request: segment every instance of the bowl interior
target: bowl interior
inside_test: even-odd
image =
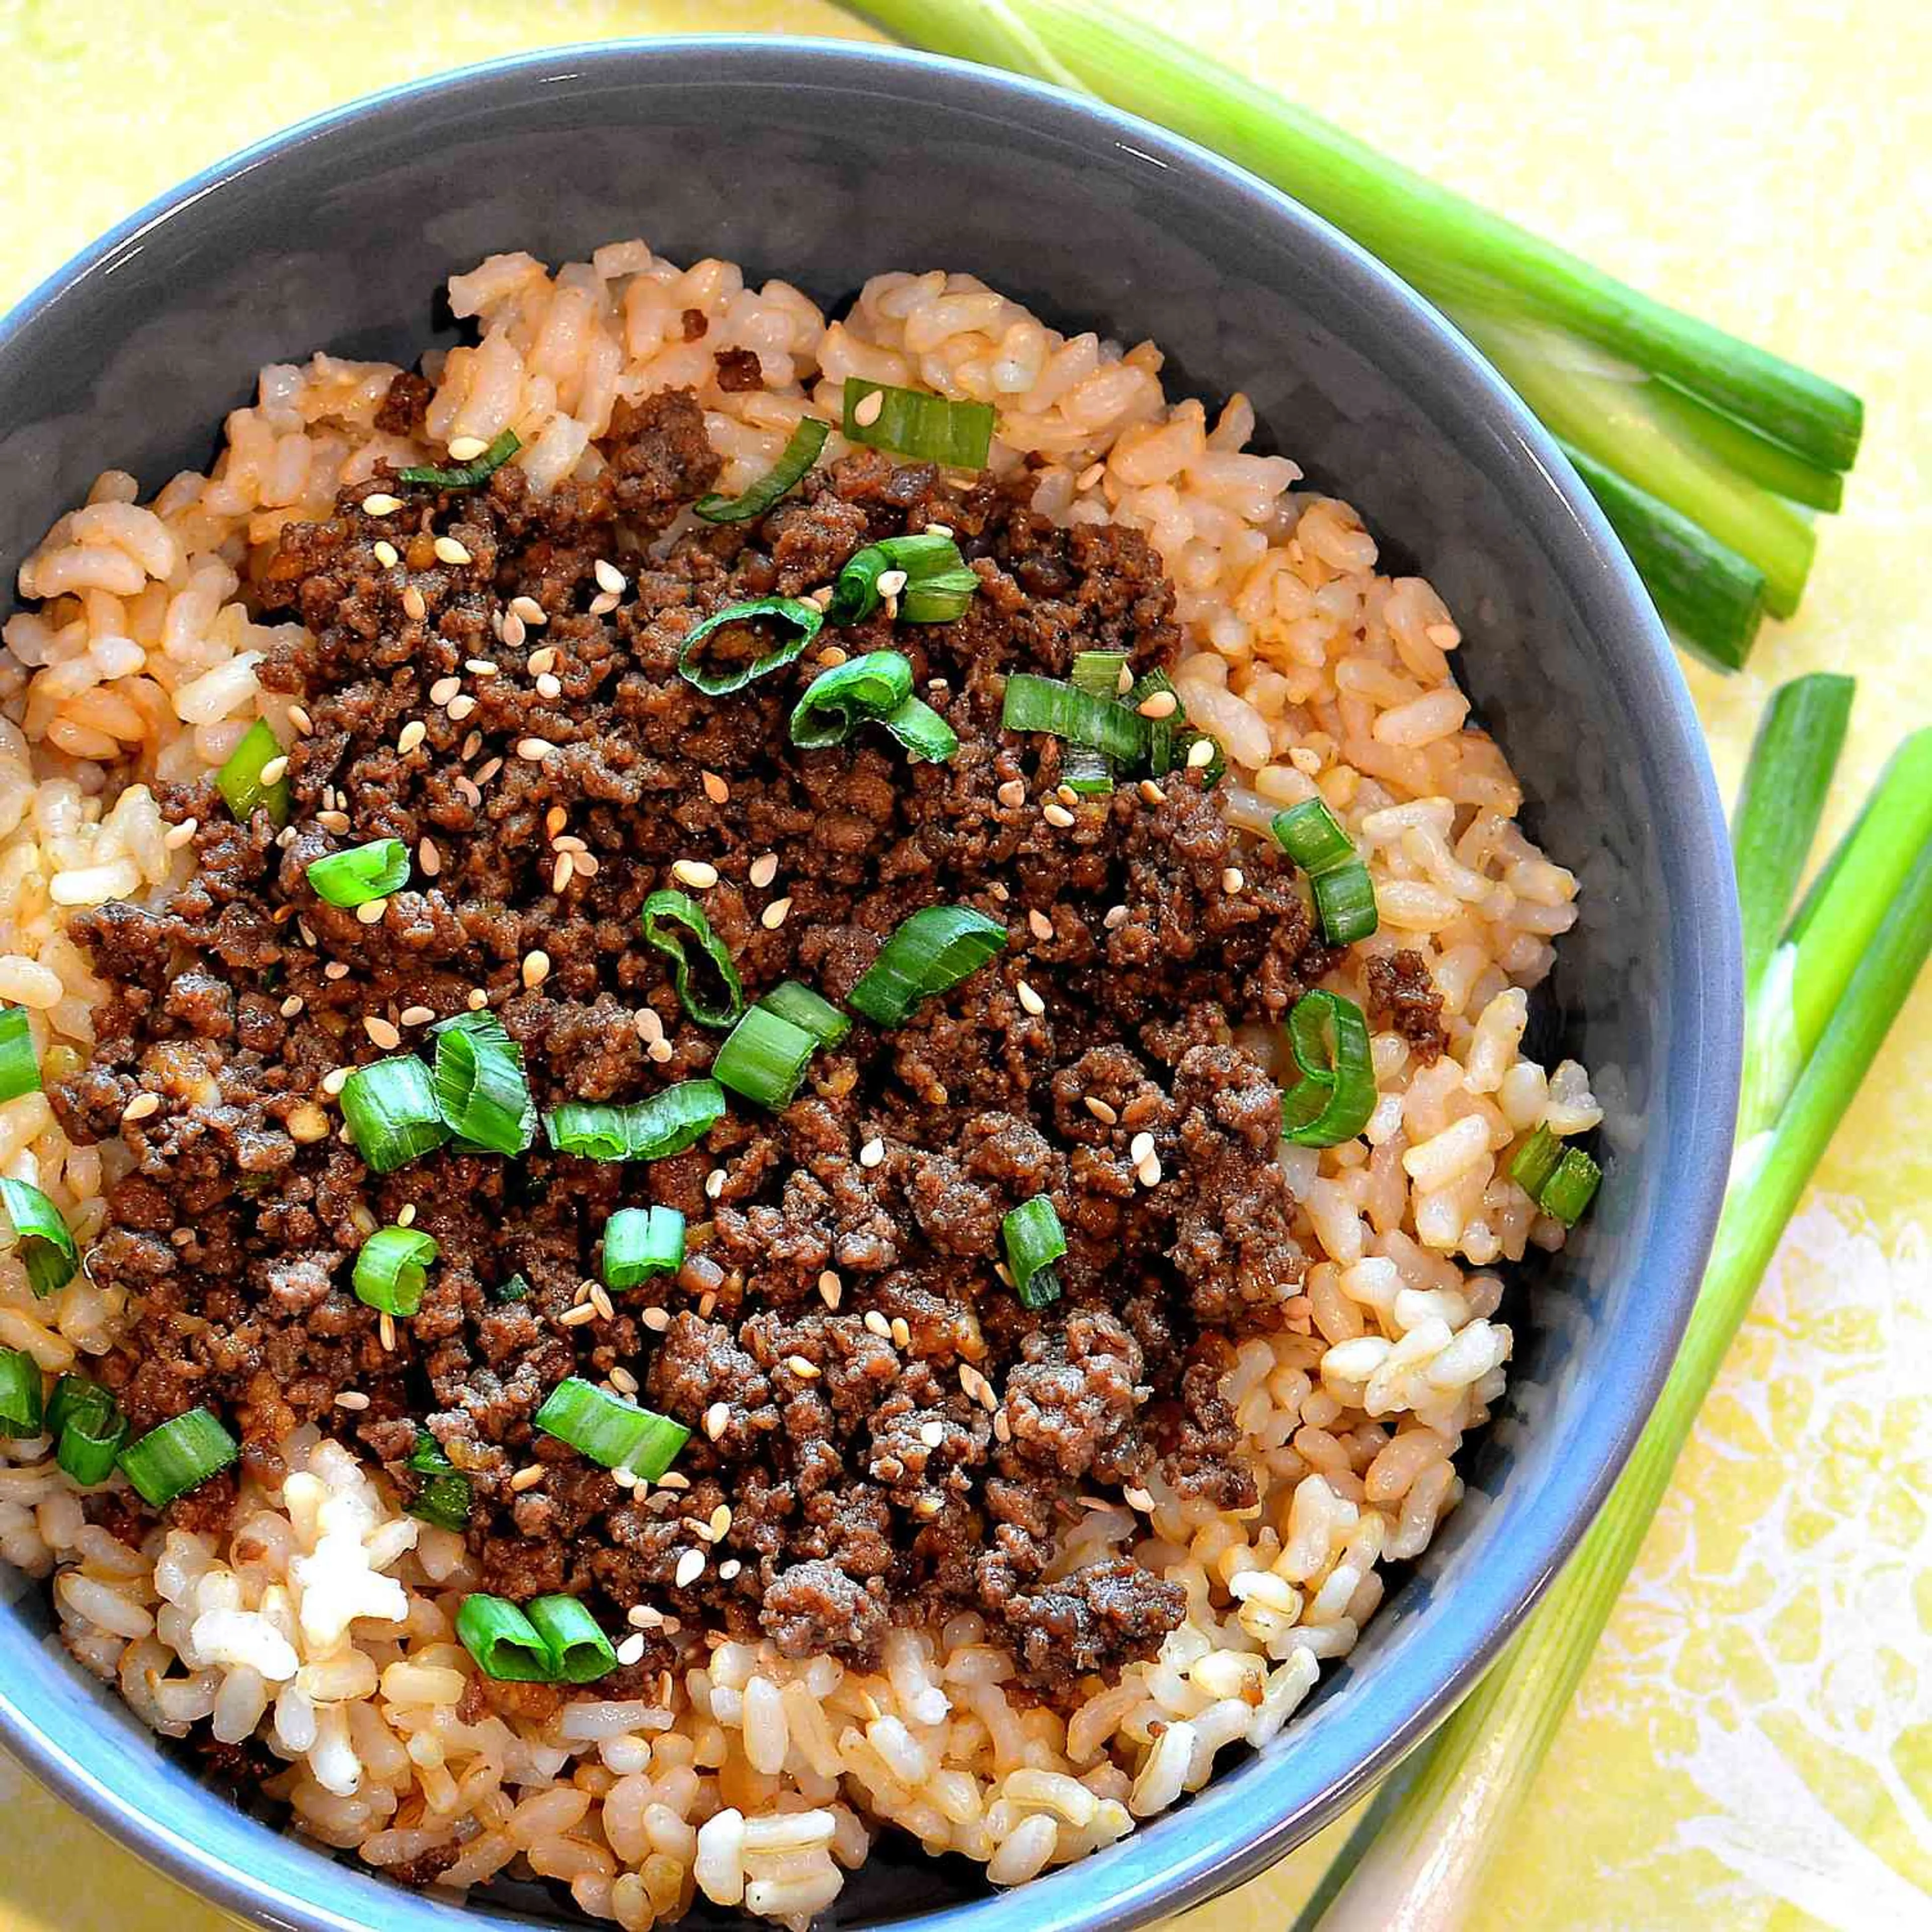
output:
[[[1680,681],[1636,584],[1552,447],[1456,338],[1334,233],[1234,172],[1150,130],[970,69],[848,46],[705,41],[559,51],[365,104],[242,158],[135,221],[24,307],[0,335],[0,555],[14,565],[106,464],[133,469],[146,490],[208,456],[221,413],[248,398],[257,367],[321,348],[407,362],[453,334],[436,298],[442,278],[493,251],[524,248],[554,264],[634,232],[675,259],[724,256],[837,306],[886,267],[970,269],[1064,326],[1162,344],[1172,392],[1252,397],[1267,440],[1361,508],[1391,560],[1430,577],[1463,626],[1462,680],[1527,785],[1531,829],[1582,880],[1584,916],[1535,1006],[1538,1057],[1582,1059],[1606,1102],[1606,1184],[1584,1232],[1505,1310],[1517,1341],[1504,1409],[1463,1466],[1469,1493],[1440,1539],[1283,1737],[1174,1814],[1087,1863],[991,1903],[964,1866],[884,1844],[830,1916],[842,1925],[968,1909],[978,1930],[1132,1924],[1209,1894],[1312,1830],[1444,1711],[1571,1544],[1641,1423],[1687,1312],[1727,1157],[1738,996],[1722,821]],[[233,1814],[59,1652],[38,1588],[14,1580],[0,1729],[37,1769],[148,1856],[235,1908],[288,1924],[426,1928],[448,1908],[396,1890]],[[472,1904],[472,1925],[525,1922],[557,1904],[532,1888]]]

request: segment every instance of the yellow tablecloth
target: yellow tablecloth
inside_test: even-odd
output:
[[[1887,1060],[1837,1142],[1774,1270],[1472,1932],[1782,1932],[1816,1924],[1870,1932],[1932,1927],[1932,1252],[1923,1217],[1932,1182],[1922,1101],[1932,1082],[1932,986],[1922,986]],[[1872,428],[1844,514],[1829,522],[1803,616],[1766,637],[1745,676],[1690,675],[1722,781],[1734,785],[1760,707],[1774,683],[1808,668],[1855,670],[1861,691],[1828,835],[1835,836],[1900,732],[1931,719],[1932,625],[1922,584],[1932,539],[1932,334],[1926,318],[1928,168],[1932,157],[1932,11],[1902,0],[1366,0],[1330,8],[1252,0],[1132,1],[1382,146],[1569,243],[1602,266],[1852,384],[1867,398]],[[0,142],[0,300],[10,299],[134,206],[224,152],[302,116],[408,76],[546,43],[656,31],[780,31],[867,37],[824,0],[0,0],[0,70],[9,84]],[[230,1922],[158,1879],[10,1768],[0,1765],[0,1926],[22,1932],[212,1931]],[[1188,1932],[1279,1932],[1313,1882],[1328,1850],[1319,1840],[1240,1892],[1193,1916]]]

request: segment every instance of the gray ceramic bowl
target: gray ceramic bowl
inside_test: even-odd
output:
[[[1606,1101],[1607,1182],[1583,1232],[1508,1311],[1518,1341],[1505,1408],[1465,1464],[1469,1494],[1440,1540],[1286,1734],[1177,1811],[1100,1856],[1010,1894],[989,1898],[964,1865],[885,1844],[830,1916],[842,1925],[910,1918],[926,1932],[1082,1932],[1142,1924],[1250,1876],[1324,1822],[1429,1730],[1479,1672],[1575,1542],[1629,1450],[1666,1371],[1705,1256],[1729,1153],[1741,1003],[1735,913],[1722,817],[1686,692],[1639,584],[1565,463],[1522,406],[1432,310],[1325,225],[1235,170],[1144,124],[980,69],[847,45],[712,40],[569,49],[467,71],[364,101],[250,149],[143,211],[42,286],[0,326],[0,556],[8,571],[110,460],[155,485],[178,466],[206,461],[220,414],[244,400],[256,367],[317,347],[408,362],[448,334],[434,298],[441,278],[493,250],[522,247],[555,262],[639,230],[674,258],[724,254],[838,304],[879,268],[938,265],[974,271],[1054,319],[1161,342],[1180,391],[1250,393],[1269,434],[1363,510],[1390,556],[1436,581],[1469,635],[1460,668],[1480,712],[1527,782],[1532,828],[1582,880],[1584,916],[1538,1009],[1532,1048],[1583,1058]],[[14,1582],[0,1680],[0,1737],[37,1774],[146,1858],[225,1906],[278,1928],[447,1929],[449,1906],[394,1887],[233,1810],[61,1653],[39,1589]],[[534,1886],[472,1903],[474,1928],[570,1914]]]

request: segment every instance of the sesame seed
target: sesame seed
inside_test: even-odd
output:
[[[1213,764],[1218,748],[1214,740],[1204,737],[1196,741],[1189,749],[1186,762],[1190,769],[1202,770]]]
[[[895,1345],[902,1348],[910,1348],[911,1338],[909,1325],[903,1317],[894,1316],[890,1324],[890,1332]]]
[[[596,560],[593,566],[593,574],[600,588],[607,592],[621,593],[626,587],[626,580],[623,574],[607,560],[601,558]]]
[[[1118,694],[1124,696],[1131,691],[1134,681],[1132,673],[1129,663],[1124,658],[1118,670],[1116,681]]]
[[[937,1516],[943,1506],[940,1498],[928,1495],[920,1497],[914,1506],[914,1514],[919,1518],[928,1520]]]
[[[734,1580],[742,1572],[742,1564],[738,1558],[730,1558],[720,1564],[717,1573],[721,1580],[729,1582]]]
[[[1178,707],[1178,700],[1175,693],[1168,690],[1157,690],[1150,694],[1136,707],[1139,714],[1150,719],[1162,719],[1172,716]]]
[[[1022,806],[1025,803],[1026,793],[1024,782],[1017,778],[1004,782],[997,789],[995,795],[998,800],[1002,806],[1016,808]]]
[[[543,1480],[546,1472],[543,1466],[535,1465],[524,1466],[515,1472],[509,1480],[512,1490],[520,1493],[532,1487]]]
[[[388,901],[387,898],[381,898],[365,902],[356,908],[355,916],[358,922],[370,926],[380,924],[385,916]]]
[[[686,1550],[680,1556],[674,1575],[675,1587],[687,1588],[697,1581],[706,1568],[706,1558],[701,1550],[693,1549]]]
[[[1076,806],[1079,802],[1080,795],[1070,785],[1063,784],[1056,788],[1055,795],[1064,804],[1070,808]]]
[[[1108,931],[1116,931],[1125,923],[1129,916],[1129,909],[1125,904],[1117,904],[1109,909],[1102,919],[1103,927]]]
[[[412,1005],[404,1009],[400,1016],[400,1024],[406,1026],[416,1026],[428,1023],[435,1018],[434,1008],[419,1004]]]
[[[439,561],[453,566],[468,565],[472,561],[472,554],[466,547],[455,538],[446,536],[436,538],[433,547],[434,554]]]
[[[283,828],[277,836],[275,842],[278,848],[286,849],[294,843],[298,835],[296,828],[292,825]]]
[[[654,1064],[663,1064],[672,1059],[674,1049],[668,1040],[660,1040],[650,1044],[646,1048],[647,1056]]]
[[[689,1478],[673,1470],[659,1479],[659,1486],[667,1489],[684,1490],[690,1487]]]
[[[440,850],[431,839],[425,835],[420,841],[418,850],[418,860],[420,868],[426,876],[434,878],[440,873],[442,862]]]
[[[708,1198],[715,1202],[722,1197],[727,1177],[723,1168],[714,1168],[707,1174],[704,1184],[704,1192]]]
[[[1048,824],[1059,829],[1070,829],[1076,822],[1073,813],[1057,802],[1050,802],[1042,808],[1042,815]]]
[[[339,811],[324,810],[316,814],[316,823],[324,829],[338,834],[345,833],[350,830],[351,822],[346,814]]]
[[[1054,936],[1054,928],[1051,920],[1036,908],[1028,910],[1028,920],[1029,928],[1034,937],[1042,940],[1050,940]]]
[[[1224,869],[1221,876],[1221,884],[1224,892],[1231,896],[1240,893],[1245,886],[1245,876],[1240,868],[1231,866]]]
[[[1012,1437],[1011,1425],[1003,1410],[994,1414],[992,1426],[994,1438],[1003,1443],[1010,1442]]]
[[[282,755],[268,760],[261,767],[259,780],[264,785],[272,785],[286,775],[290,761],[286,755]]]
[[[533,990],[544,981],[551,970],[551,962],[547,953],[540,950],[534,950],[524,957],[521,967],[521,978],[526,989]]]
[[[532,736],[519,740],[515,748],[518,755],[526,760],[540,763],[549,758],[557,748],[554,744],[542,738]]]
[[[123,1123],[135,1121],[150,1117],[159,1110],[161,1102],[159,1096],[152,1093],[142,1093],[130,1101],[123,1110],[120,1117]]]
[[[908,581],[908,574],[902,568],[892,568],[880,573],[875,581],[875,588],[880,598],[895,597],[904,590]]]
[[[178,850],[191,841],[198,829],[198,819],[192,818],[171,827],[164,836],[163,844],[166,849]]]
[[[705,769],[700,772],[701,784],[707,798],[714,803],[722,805],[728,801],[730,789],[723,778],[716,772]]]
[[[502,770],[504,761],[500,758],[492,758],[478,767],[473,776],[476,785],[487,784]],[[473,732],[465,739],[462,754],[466,758],[473,757],[482,744],[481,734]]]
[[[1105,1125],[1112,1126],[1118,1123],[1118,1117],[1117,1111],[1108,1103],[1093,1096],[1084,1096],[1084,1104],[1091,1115]]]
[[[480,1011],[489,1004],[489,996],[486,990],[480,986],[470,988],[466,997],[466,1004],[470,1011]]]
[[[559,1318],[560,1325],[568,1327],[577,1327],[597,1318],[597,1310],[588,1302],[572,1307]]]
[[[400,554],[394,546],[386,540],[380,540],[373,545],[373,554],[379,565],[386,568],[394,567],[400,562]]]
[[[807,594],[800,601],[810,604],[822,611],[827,608],[835,593],[835,586],[824,586]]]
[[[461,679],[457,676],[449,675],[438,680],[430,686],[428,694],[430,703],[440,706],[446,704],[461,690]]]
[[[493,661],[484,658],[471,658],[465,660],[465,669],[472,675],[480,677],[492,677],[499,674],[500,667]]]
[[[709,1521],[710,1534],[714,1541],[722,1540],[728,1532],[733,1518],[733,1513],[729,1505],[720,1504],[712,1512]]]
[[[412,720],[405,724],[398,734],[397,748],[399,753],[406,755],[413,752],[423,743],[427,736],[427,726],[422,720]]]
[[[541,626],[548,622],[548,615],[539,602],[528,594],[520,594],[511,599],[508,610],[528,625]]]
[[[1159,1184],[1162,1177],[1162,1165],[1155,1156],[1150,1154],[1138,1165],[1136,1170],[1137,1178],[1143,1186],[1151,1189]]]
[[[323,973],[326,980],[337,981],[347,976],[350,968],[344,963],[338,962],[329,962],[324,966]]]
[[[609,1378],[613,1386],[620,1394],[634,1396],[638,1391],[640,1385],[636,1378],[630,1371],[620,1366],[611,1369]]]
[[[792,901],[789,896],[776,899],[764,910],[760,915],[760,923],[766,930],[775,930],[783,925],[791,908]]]
[[[1158,806],[1166,802],[1167,795],[1163,788],[1150,778],[1141,781],[1138,789],[1143,801],[1150,806]]]
[[[664,1037],[663,1022],[654,1009],[646,1006],[639,1010],[634,1016],[634,1024],[639,1036],[647,1045]]]
[[[397,1225],[406,1228],[413,1225],[418,1215],[415,1202],[405,1204],[399,1211],[397,1218]]]
[[[625,1638],[616,1646],[615,1653],[619,1664],[627,1666],[635,1664],[641,1659],[645,1647],[645,1637],[640,1631]]]
[[[1105,475],[1106,466],[1104,461],[1096,461],[1080,472],[1075,480],[1075,486],[1077,490],[1084,492],[1090,490],[1098,485]]]
[[[380,1314],[378,1326],[379,1342],[385,1352],[394,1352],[397,1345],[397,1331],[394,1318],[388,1312]]]
[[[605,616],[616,610],[621,599],[616,593],[603,592],[594,597],[587,608],[589,614],[595,617]]]
[[[595,876],[600,868],[600,862],[596,856],[582,850],[576,850],[568,855],[578,875],[586,878]]]
[[[884,389],[874,389],[860,399],[851,411],[854,424],[861,427],[869,427],[877,423],[883,410],[884,398]]]
[[[413,620],[420,622],[425,618],[427,613],[426,602],[420,588],[412,584],[404,587],[400,599],[402,608],[406,616]]]
[[[793,1375],[800,1379],[808,1381],[818,1378],[821,1372],[818,1367],[802,1355],[794,1354],[786,1358],[785,1366]]]
[[[601,1320],[610,1321],[615,1318],[615,1308],[606,1290],[600,1286],[592,1286],[589,1300]]]
[[[863,1324],[868,1330],[881,1340],[890,1340],[890,1326],[885,1316],[877,1310],[867,1311],[863,1318]]]
[[[530,654],[526,668],[533,677],[548,674],[554,670],[560,654],[555,647],[544,646]]]
[[[374,492],[362,499],[360,507],[364,513],[372,516],[383,517],[393,514],[404,507],[401,500],[386,493]]]
[[[671,1318],[668,1311],[662,1308],[654,1307],[643,1310],[639,1318],[646,1328],[655,1333],[663,1333],[669,1328]]]
[[[319,943],[316,934],[305,920],[298,917],[296,922],[298,934],[304,945],[312,948]]]
[[[562,688],[560,681],[554,675],[546,673],[536,678],[536,688],[539,695],[547,700],[554,700],[561,695]]]
[[[351,1070],[345,1067],[336,1067],[325,1074],[320,1084],[324,1094],[332,1096],[340,1094]]]
[[[1016,983],[1016,992],[1021,1004],[1026,1012],[1036,1017],[1043,1015],[1046,1010],[1046,1004],[1042,998],[1028,982],[1022,979]]]
[[[675,862],[670,868],[674,877],[680,883],[696,890],[708,890],[718,884],[718,874],[716,868],[706,862],[680,859]]]
[[[828,1310],[837,1310],[842,1298],[842,1283],[838,1274],[833,1270],[826,1269],[819,1274],[817,1286],[820,1297]]]
[[[778,861],[776,854],[765,854],[754,861],[749,869],[748,882],[756,889],[763,890],[770,886],[776,878],[778,868]]]
[[[400,1035],[396,1026],[385,1018],[374,1015],[364,1016],[363,1022],[365,1032],[372,1042],[383,1051],[392,1051],[400,1045]]]
[[[922,1443],[928,1448],[937,1448],[944,1439],[944,1425],[935,1420],[926,1422],[920,1427],[919,1434]]]
[[[352,1390],[346,1390],[338,1394],[334,1398],[334,1406],[344,1410],[358,1412],[366,1410],[370,1406],[370,1398],[366,1394]]]
[[[951,525],[940,522],[928,522],[924,527],[924,533],[943,537],[950,537],[955,534],[953,528]]]
[[[292,704],[288,707],[287,716],[290,725],[300,735],[309,735],[314,728],[312,717],[306,707],[300,704]]]
[[[835,645],[826,646],[819,652],[817,661],[821,666],[835,668],[848,662],[848,654],[841,648]]]
[[[282,1018],[290,1018],[295,1017],[303,1010],[304,1003],[301,995],[291,995],[281,1003],[279,1010]]]
[[[545,813],[544,824],[546,836],[554,839],[562,831],[568,821],[568,813],[562,805],[553,805]]]
[[[447,446],[447,452],[451,458],[459,463],[468,462],[482,454],[488,446],[483,438],[466,435],[452,439]]]
[[[1132,1509],[1150,1514],[1156,1506],[1152,1496],[1143,1488],[1129,1486],[1123,1490],[1123,1498]]]
[[[729,1425],[730,1410],[728,1403],[721,1400],[711,1404],[704,1413],[703,1426],[706,1437],[713,1441],[718,1440]]]
[[[558,854],[553,867],[551,884],[553,893],[561,895],[574,875],[574,869],[572,855],[567,852]]]
[[[860,1163],[863,1168],[874,1168],[884,1162],[885,1151],[882,1139],[875,1137],[868,1140],[860,1148],[858,1157]]]

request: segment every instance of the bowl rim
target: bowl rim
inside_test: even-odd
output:
[[[1682,937],[1670,1077],[1679,1110],[1671,1190],[1676,1217],[1645,1264],[1653,1312],[1645,1334],[1620,1334],[1621,1413],[1596,1453],[1546,1484],[1538,1514],[1555,1532],[1497,1557],[1457,1587],[1471,1611],[1426,1670],[1410,1663],[1371,1748],[1332,1766],[1300,1795],[1232,1792],[1216,1779],[1179,1812],[1147,1823],[1106,1853],[1122,1882],[1096,1895],[1082,1860],[1014,1889],[886,1923],[904,1932],[1118,1932],[1186,1910],[1256,1874],[1339,1814],[1426,1736],[1472,1686],[1562,1567],[1627,1461],[1676,1353],[1714,1231],[1730,1154],[1742,1052],[1742,971],[1735,887],[1724,814],[1701,728],[1668,638],[1634,568],[1587,491],[1546,430],[1440,311],[1346,235],[1288,196],[1196,144],[1131,115],[1030,79],[900,46],[809,36],[685,34],[562,44],[458,67],[401,82],[314,114],[234,152],[149,201],[38,283],[0,319],[0,348],[224,186],[312,143],[392,116],[428,99],[592,81],[606,87],[663,84],[662,64],[698,59],[710,80],[921,87],[947,108],[1023,116],[1042,132],[1099,136],[1154,168],[1206,175],[1265,222],[1299,230],[1349,298],[1445,368],[1504,452],[1489,460],[1526,472],[1551,498],[1541,534],[1600,646],[1619,662],[1633,713],[1644,718],[1654,757],[1674,774],[1680,840],[1673,849],[1686,896],[1703,914]],[[152,1867],[232,1913],[293,1932],[357,1932],[368,1922],[326,1902],[346,1871],[323,1848],[308,1846],[316,1882],[299,1894],[150,1818],[28,1717],[0,1673],[0,1742],[40,1782]],[[383,1890],[382,1922],[410,1932],[447,1925],[451,1906],[349,1868]],[[543,1923],[485,1909],[472,1914],[483,1925]]]

